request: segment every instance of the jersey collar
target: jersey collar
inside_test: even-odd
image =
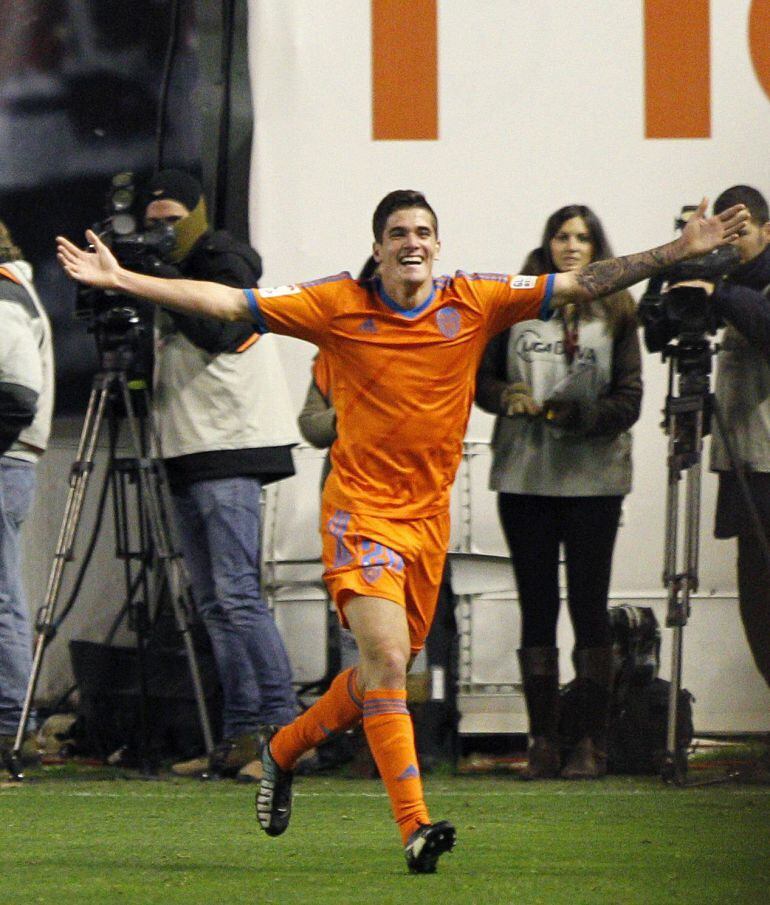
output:
[[[396,313],[408,318],[415,318],[427,308],[428,308],[433,301],[436,295],[435,280],[433,280],[431,292],[426,300],[420,305],[414,308],[405,308],[400,305],[386,293],[379,278],[375,278],[375,285],[377,293],[382,302],[389,308]]]

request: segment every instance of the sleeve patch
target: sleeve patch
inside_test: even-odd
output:
[[[512,289],[531,289],[535,287],[538,278],[535,276],[517,275],[511,279],[510,285]]]
[[[296,285],[283,285],[283,286],[264,288],[259,288],[259,295],[264,298],[272,298],[295,295],[301,292],[301,288]]]

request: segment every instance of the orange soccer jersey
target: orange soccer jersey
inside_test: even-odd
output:
[[[332,398],[332,381],[328,355],[321,352],[315,357],[312,366],[312,378],[321,394],[328,403]]]
[[[435,278],[432,295],[417,309],[403,309],[386,295],[378,279],[360,284],[346,273],[307,283],[270,289],[245,290],[257,329],[295,336],[318,345],[330,363],[338,439],[332,450],[332,472],[324,487],[325,503],[341,510],[393,519],[423,518],[446,509],[461,450],[474,393],[477,367],[489,338],[515,322],[549,315],[553,275],[535,277],[494,274],[459,274]]]

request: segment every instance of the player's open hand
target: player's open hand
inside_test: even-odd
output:
[[[739,236],[744,226],[750,218],[750,212],[741,204],[733,206],[718,214],[707,217],[706,212],[708,202],[705,197],[685,225],[681,238],[686,247],[689,258],[705,254],[722,245],[735,241]]]
[[[85,235],[92,248],[85,250],[78,247],[65,237],[57,236],[57,257],[63,269],[73,279],[91,286],[104,289],[117,288],[117,278],[120,267],[114,255],[92,230],[87,230]]]

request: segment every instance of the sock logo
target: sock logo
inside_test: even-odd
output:
[[[397,780],[405,780],[415,778],[419,778],[420,774],[418,769],[414,764],[410,764],[397,778]]]

